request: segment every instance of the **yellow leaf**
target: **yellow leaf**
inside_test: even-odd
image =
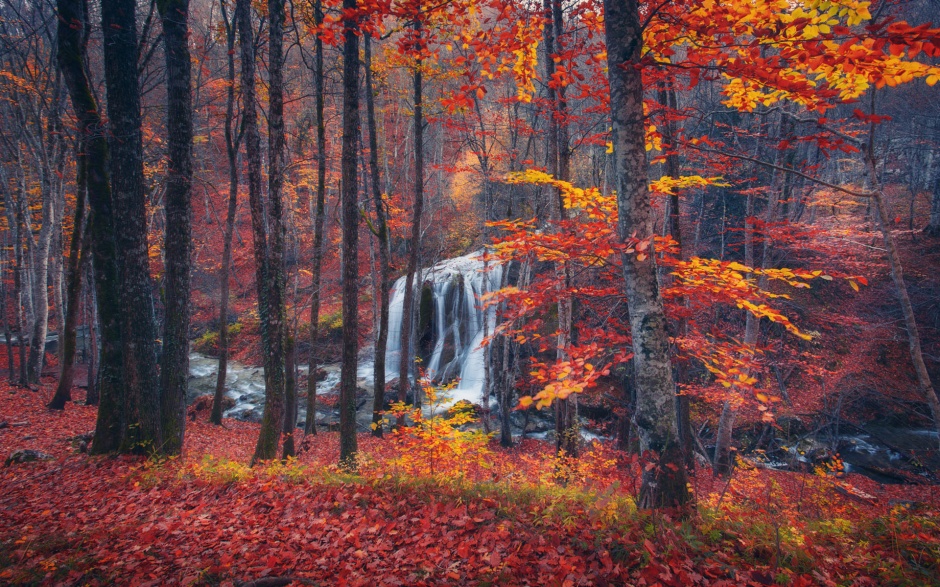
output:
[[[854,281],[850,280],[849,283],[849,284],[852,288],[854,290],[857,292],[859,291],[859,287],[858,286]]]

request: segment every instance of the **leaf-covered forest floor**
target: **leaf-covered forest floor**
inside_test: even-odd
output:
[[[184,457],[161,462],[135,457],[89,456],[81,452],[81,435],[94,429],[95,408],[72,404],[58,414],[43,407],[52,392],[52,379],[36,392],[0,385],[0,456],[29,448],[47,453],[52,459],[6,466],[0,472],[0,585],[279,585],[293,579],[297,585],[940,585],[940,492],[936,486],[882,486],[862,476],[788,473],[742,467],[728,484],[700,470],[693,480],[697,504],[689,514],[636,512],[637,463],[597,443],[576,463],[553,460],[548,444],[530,439],[509,450],[490,443],[388,435],[382,440],[359,436],[363,457],[358,476],[342,473],[332,465],[338,453],[338,435],[327,432],[306,440],[296,462],[247,468],[258,425],[227,420],[221,429],[199,417],[188,424]]]

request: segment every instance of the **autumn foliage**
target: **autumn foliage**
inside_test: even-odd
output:
[[[0,420],[27,424],[0,431],[0,451],[29,447],[48,452],[54,460],[9,466],[0,472],[2,521],[0,525],[0,579],[9,584],[233,585],[266,577],[288,577],[297,584],[400,585],[472,584],[543,585],[614,584],[707,585],[925,585],[935,579],[940,548],[937,493],[930,487],[883,487],[856,475],[778,473],[747,467],[728,483],[703,476],[696,480],[697,512],[683,522],[664,514],[637,512],[631,501],[637,478],[636,460],[597,443],[577,462],[557,462],[546,445],[530,440],[509,451],[487,442],[447,448],[448,443],[466,443],[450,429],[427,427],[392,443],[361,436],[363,463],[358,476],[345,475],[334,466],[338,437],[321,433],[294,461],[247,468],[258,426],[227,420],[223,429],[200,419],[190,425],[183,457],[160,462],[134,457],[90,457],[79,452],[76,437],[92,429],[94,409],[78,406],[66,413],[46,411],[41,402],[45,387],[37,393],[5,395]],[[415,455],[437,455],[432,467],[418,470]]]

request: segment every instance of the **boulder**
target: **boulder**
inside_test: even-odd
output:
[[[197,415],[201,412],[205,412],[206,415],[210,414],[213,406],[214,398],[212,395],[204,395],[196,398],[188,409],[188,414],[191,420],[195,421]],[[222,405],[223,412],[235,407],[235,401],[227,396],[223,396]]]
[[[482,413],[482,407],[467,400],[458,400],[452,407],[448,408],[445,415],[446,419],[453,419],[456,415],[469,412],[473,418],[478,418]]]

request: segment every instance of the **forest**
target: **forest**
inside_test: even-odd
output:
[[[276,587],[292,585],[811,586],[940,586],[940,285],[940,2],[931,0],[0,0],[0,459],[0,585]]]

